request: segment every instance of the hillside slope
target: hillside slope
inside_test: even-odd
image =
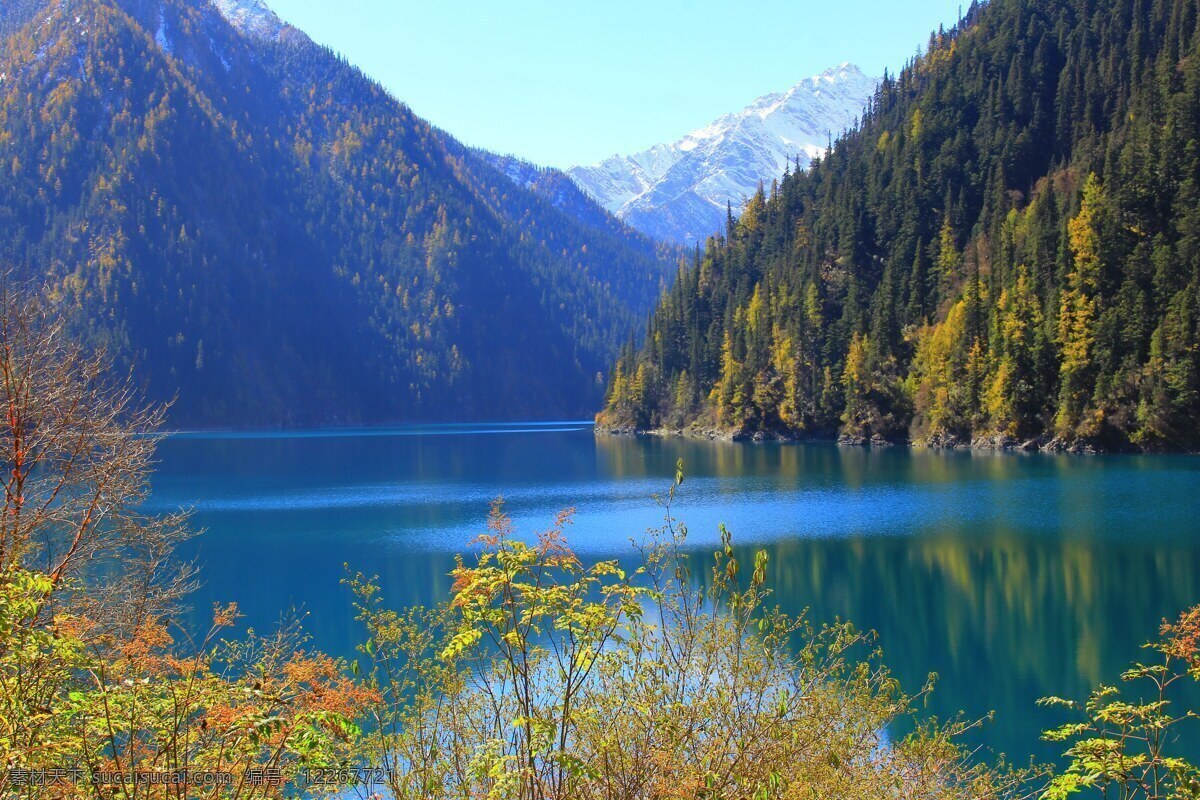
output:
[[[860,128],[839,140],[827,158],[784,179],[772,195],[753,198],[737,225],[715,240],[661,301],[642,350],[621,357],[600,422],[611,428],[691,427],[741,435],[842,435],[846,440],[1090,448],[1200,448],[1200,9],[1196,0],[995,0],[972,8],[958,29],[932,36],[927,51],[897,76],[886,76]]]
[[[0,47],[0,257],[19,275],[49,284],[51,295],[92,342],[106,345],[145,381],[152,398],[178,397],[172,421],[180,425],[284,425],[430,419],[491,419],[577,415],[599,400],[603,371],[661,291],[668,263],[652,242],[618,225],[596,228],[522,187],[425,122],[348,64],[289,26],[238,33],[212,5],[181,0],[64,0],[42,4],[34,15],[0,10],[0,30],[15,29]]]

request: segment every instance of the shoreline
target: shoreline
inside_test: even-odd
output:
[[[494,426],[517,426],[544,427],[568,425],[573,426],[594,426],[594,419],[579,419],[489,420],[474,421],[367,423],[322,423],[274,426],[268,425],[254,425],[243,427],[192,427],[170,428],[159,430],[156,434],[169,437],[180,436],[254,436],[304,434],[352,435],[357,433],[429,428],[456,428]]]
[[[1147,449],[1134,446],[1112,447],[1096,441],[1066,442],[1058,438],[1032,437],[1024,439],[997,434],[977,436],[969,440],[951,436],[939,437],[924,442],[888,439],[877,434],[872,437],[857,437],[830,433],[794,434],[789,432],[715,428],[691,426],[684,428],[641,428],[605,425],[597,422],[594,427],[595,435],[623,437],[653,437],[748,443],[812,443],[835,444],[840,447],[858,447],[872,449],[900,448],[929,450],[1084,455],[1196,455],[1197,451],[1182,449]]]

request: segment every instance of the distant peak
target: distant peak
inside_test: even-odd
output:
[[[828,68],[815,78],[837,79],[842,78],[857,78],[865,75],[857,65],[850,62],[844,62],[836,66]]]
[[[567,172],[578,184],[617,216],[654,237],[679,242],[701,241],[724,225],[729,203],[738,208],[762,186],[768,186],[787,171],[804,166],[825,151],[831,140],[856,124],[880,82],[865,75],[857,65],[847,61],[804,79],[787,90],[761,96],[742,109],[726,114],[670,144],[662,144],[629,156],[614,156],[598,165],[575,167]]]
[[[214,5],[232,26],[244,35],[264,39],[278,39],[286,25],[270,7],[262,0],[212,0]]]

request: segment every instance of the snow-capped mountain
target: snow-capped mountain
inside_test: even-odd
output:
[[[213,4],[230,23],[235,28],[245,35],[263,39],[278,39],[285,29],[290,27],[280,19],[274,11],[261,0],[212,0]]]
[[[597,165],[573,167],[567,171],[577,184],[612,212],[636,228],[661,240],[688,243],[702,240],[723,227],[728,203],[738,210],[761,183],[768,184],[798,160],[801,168],[826,149],[830,139],[856,124],[880,80],[863,74],[859,67],[846,63],[799,83],[786,92],[764,95],[739,112],[728,114],[670,144],[660,144],[630,156],[615,155]]]

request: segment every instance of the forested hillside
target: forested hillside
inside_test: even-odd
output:
[[[0,261],[18,277],[44,284],[90,343],[106,345],[158,400],[177,395],[172,424],[227,426],[563,416],[594,408],[603,396],[603,373],[652,307],[673,267],[671,256],[608,217],[598,226],[520,185],[419,118],[364,75],[291,28],[275,39],[243,37],[207,2],[184,0],[24,0],[0,8]]]
[[[788,175],[753,199],[723,237],[711,241],[661,301],[640,350],[627,349],[615,370],[601,424],[617,429],[689,427],[745,435],[839,434],[852,441],[909,439],[918,443],[1157,449],[1200,448],[1200,2],[1188,0],[995,0],[973,5],[957,28],[931,36],[926,53],[883,83],[862,123],[807,171]]]

